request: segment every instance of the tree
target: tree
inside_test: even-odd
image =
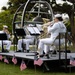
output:
[[[11,13],[15,13],[15,12],[20,5],[21,4],[26,3],[27,0],[9,0],[8,3],[9,5],[8,9],[9,9]],[[11,5],[11,6],[10,7],[10,5]]]
[[[13,14],[10,13],[10,11],[4,11],[0,13],[0,28],[1,30],[3,25],[7,25],[9,28],[10,33],[12,30],[12,24]]]
[[[3,10],[7,10],[7,7],[4,6],[0,9]]]
[[[75,45],[75,19],[74,21],[75,17],[74,18],[75,14],[74,16],[75,10],[75,0],[67,0],[69,1],[73,4],[72,7],[70,15],[70,20],[71,26],[72,38],[71,37],[74,47]]]
[[[9,5],[9,8],[13,6],[11,2],[10,1],[6,3],[8,4],[6,5]]]

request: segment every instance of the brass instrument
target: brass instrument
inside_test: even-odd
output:
[[[4,32],[8,35],[10,35],[10,33],[8,29],[3,29],[3,33]]]
[[[39,38],[46,38],[50,36],[50,34],[48,34],[48,29],[47,31],[48,26],[53,26],[54,21],[53,21],[43,24],[42,29],[43,27],[43,34],[42,32]]]

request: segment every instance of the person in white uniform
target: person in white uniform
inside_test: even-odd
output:
[[[37,52],[39,53],[37,53],[39,57],[43,56],[43,50],[45,53],[45,55],[49,55],[48,54],[47,48],[48,49],[47,47],[53,45],[54,43],[57,44],[59,43],[58,39],[57,41],[55,41],[60,32],[64,32],[65,31],[66,33],[66,28],[62,21],[63,21],[62,16],[60,14],[56,14],[54,17],[54,23],[52,25],[50,22],[46,24],[50,25],[48,27],[48,33],[50,33],[51,34],[49,38],[39,39],[38,50]],[[46,46],[45,50],[44,51],[44,46]],[[64,39],[63,38],[63,40],[64,40]]]
[[[7,34],[7,40],[3,40],[3,44],[7,45],[6,46],[6,49],[4,49],[4,52],[9,52],[11,44],[11,41],[9,40],[10,36],[10,34],[8,30],[8,26],[4,25],[3,24],[3,28],[2,32]],[[0,45],[2,48],[2,40],[0,40]]]
[[[25,38],[21,39],[18,40],[18,44],[17,48],[18,46],[18,51],[16,52],[23,52],[23,48],[22,43],[25,44],[25,48],[26,50],[24,51],[28,53],[30,51],[29,46],[29,45],[34,43],[34,39],[35,37],[30,35],[30,34],[27,28],[29,26],[25,27],[25,30],[26,34]]]
[[[29,45],[33,43],[34,41],[34,37],[30,35],[26,35],[25,39],[19,39],[18,42],[18,51],[16,52],[23,52],[22,43],[26,45],[26,52],[29,52],[30,48],[29,50]]]

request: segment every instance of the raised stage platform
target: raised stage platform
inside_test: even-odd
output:
[[[18,58],[18,59],[24,59],[24,60],[28,60],[29,61],[31,60],[31,61],[34,61],[34,56],[35,56],[35,53],[34,52],[30,52],[30,53],[24,53],[24,52],[9,52],[9,53],[4,53],[2,52],[0,53],[0,55],[2,55],[2,56],[8,56],[10,58],[10,57],[13,57],[15,55],[16,58]],[[59,63],[59,52],[56,54],[51,55],[51,54],[49,55],[50,58],[49,59],[47,57],[44,57],[40,59],[43,60],[43,62],[45,62],[44,65],[45,66],[46,70],[49,70],[49,66],[51,67],[51,66],[53,67],[54,66],[54,64],[58,67],[57,65],[62,64],[62,62]],[[67,61],[69,61],[70,60],[70,56],[72,56],[73,58],[75,58],[75,53],[67,53]],[[60,57],[60,61],[65,61],[65,53],[64,52],[61,52],[61,57]],[[64,64],[65,67],[68,65],[69,65],[69,62],[68,62],[68,64],[66,62]],[[58,62],[56,63],[56,61]],[[48,62],[48,64],[46,64]],[[52,61],[53,61],[53,62]],[[28,63],[29,63],[29,62]],[[52,62],[52,63],[51,62]],[[53,66],[52,65],[53,65]]]

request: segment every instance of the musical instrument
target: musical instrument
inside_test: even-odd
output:
[[[54,22],[55,21],[51,21],[51,22],[46,23],[42,25],[43,33],[42,32],[39,38],[42,38],[40,39],[45,38],[46,38],[50,36],[50,34],[48,34],[48,29],[47,31],[48,26],[53,26]]]

